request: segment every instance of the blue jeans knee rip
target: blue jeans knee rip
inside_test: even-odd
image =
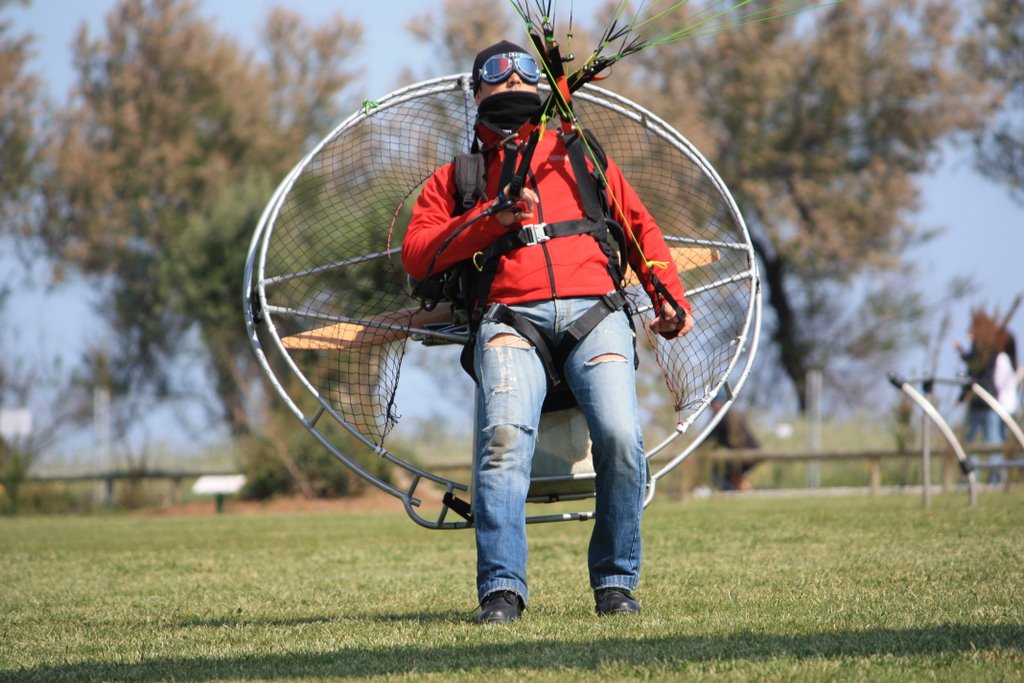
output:
[[[584,362],[584,367],[593,367],[605,363],[626,363],[626,358],[617,353],[606,353],[593,358],[591,360]]]

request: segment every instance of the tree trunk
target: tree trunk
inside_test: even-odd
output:
[[[772,338],[779,350],[779,357],[782,368],[791,381],[796,392],[799,411],[804,414],[807,408],[806,395],[806,386],[808,345],[801,340],[798,321],[791,301],[786,291],[786,263],[784,259],[770,254],[768,249],[762,240],[752,237],[753,246],[763,265],[762,272],[762,280],[767,292],[768,304],[776,314],[776,326]]]

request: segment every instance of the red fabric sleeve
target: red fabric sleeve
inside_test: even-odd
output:
[[[478,220],[454,237],[448,245],[444,246],[445,240],[454,232],[485,210],[489,202],[482,201],[464,214],[452,217],[456,202],[456,188],[454,178],[454,164],[447,164],[434,173],[427,181],[417,200],[402,245],[402,262],[409,275],[414,278],[420,280],[441,272],[457,262],[468,259],[505,233],[507,229],[491,216]],[[428,272],[433,262],[432,272]]]
[[[692,310],[668,246],[659,227],[617,165],[610,159],[605,173],[611,195],[611,216],[625,228],[629,262],[654,305],[656,313],[660,313],[662,296],[656,292],[651,275],[655,274],[676,302],[689,314]]]

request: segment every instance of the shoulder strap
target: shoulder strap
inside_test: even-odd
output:
[[[592,152],[592,156],[602,170],[607,169],[608,163],[607,154],[597,137],[589,127],[583,131],[583,136],[588,145],[588,149]]]
[[[480,198],[486,198],[486,182],[485,178],[486,164],[484,154],[479,152],[456,155],[454,162],[454,181],[456,185],[456,203],[454,215],[461,215],[473,207]]]
[[[565,143],[570,163],[572,167],[581,199],[582,207],[587,218],[595,222],[603,219],[606,213],[605,204],[599,196],[597,179],[593,177],[587,167],[586,161],[587,155],[583,140],[578,133],[573,133],[566,136]]]
[[[456,185],[456,204],[453,216],[460,215],[468,211],[481,199],[487,200],[486,188],[487,182],[487,157],[485,151],[478,151],[457,155],[454,160],[454,181]],[[501,172],[501,177],[499,181],[499,188],[503,187],[509,183],[515,170],[518,148],[516,144],[512,143],[505,146],[505,159]]]

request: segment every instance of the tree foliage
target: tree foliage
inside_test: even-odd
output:
[[[1003,96],[999,115],[992,117],[976,138],[978,168],[987,177],[1006,185],[1012,197],[1019,203],[1024,204],[1024,89],[1024,4],[1016,0],[988,0],[983,6],[963,47],[962,58],[969,69],[979,77],[995,85],[995,91]]]
[[[406,29],[418,40],[431,45],[431,52],[439,57],[437,62],[416,72],[412,71],[403,75],[417,80],[441,76],[447,73],[465,72],[470,70],[474,56],[483,47],[507,38],[527,47],[525,38],[515,24],[506,6],[496,13],[495,7],[472,0],[445,0],[438,12],[424,12],[412,18],[406,25]],[[443,65],[444,73],[437,72],[438,64]]]
[[[790,386],[802,409],[807,371],[821,368],[832,386],[861,401],[866,377],[876,384],[881,366],[918,341],[920,324],[939,295],[926,296],[915,286],[907,252],[932,234],[918,223],[919,177],[936,163],[941,144],[958,132],[975,129],[990,112],[991,102],[985,86],[955,64],[957,13],[947,0],[896,2],[848,0],[801,16],[775,19],[655,47],[622,61],[602,85],[631,98],[661,116],[691,139],[721,174],[740,205],[760,258],[766,305],[767,366],[775,370],[770,400],[777,404],[779,381]],[[447,0],[447,23],[433,25],[421,34],[447,46],[455,67],[464,71],[476,50],[498,36],[473,37],[478,25],[507,27],[458,0]],[[590,29],[603,26],[621,6],[614,1],[594,15]],[[699,17],[700,3],[674,5],[669,26],[686,24],[679,15],[688,9]],[[583,56],[593,45],[579,24],[574,51]]]
[[[13,4],[10,0],[0,0],[0,111],[4,112],[0,120],[0,249],[15,251],[26,226],[32,187],[39,164],[37,134],[35,123],[40,113],[39,80],[27,70],[33,38],[29,35],[14,35],[12,22],[1,13]],[[18,490],[46,446],[50,445],[59,421],[41,426],[38,417],[36,429],[27,434],[0,434],[0,490],[6,495],[0,498],[0,510],[17,512]],[[0,332],[0,410],[27,407],[49,377],[26,364],[12,349],[12,325],[5,325]],[[6,271],[0,278],[0,313],[17,284],[15,272]],[[3,253],[4,257],[10,258],[12,253]]]
[[[0,123],[0,235],[19,234],[24,230],[27,205],[34,176],[39,162],[35,121],[40,117],[39,79],[26,69],[31,53],[32,37],[28,35],[14,35],[11,21],[3,16],[2,12],[13,4],[12,0],[0,0],[0,109],[3,113]]]
[[[93,38],[83,27],[74,47],[77,82],[73,104],[61,114],[47,154],[53,169],[42,190],[46,212],[38,233],[57,260],[103,282],[107,293],[101,311],[117,334],[116,348],[92,351],[91,367],[104,369],[104,380],[118,395],[143,402],[196,395],[180,382],[181,354],[198,340],[199,356],[188,361],[209,366],[219,401],[214,416],[237,436],[261,430],[247,401],[259,379],[241,317],[239,285],[251,232],[270,192],[308,143],[339,115],[337,96],[354,77],[344,64],[361,39],[359,26],[338,18],[311,28],[292,12],[277,9],[268,15],[262,43],[265,55],[249,54],[200,16],[194,0],[120,0],[108,17],[105,35]]]
[[[767,309],[766,330],[773,365],[789,380],[802,409],[807,371],[818,367],[834,388],[863,401],[866,377],[875,384],[882,368],[917,340],[923,317],[940,297],[922,295],[914,284],[908,250],[931,235],[918,223],[919,177],[936,163],[941,143],[958,132],[975,128],[987,114],[985,88],[954,64],[958,15],[944,0],[891,3],[849,0],[811,15],[750,25],[648,57],[646,85],[657,94],[655,107],[672,118],[676,109],[697,108],[702,147],[735,195],[748,224],[761,264]]]

